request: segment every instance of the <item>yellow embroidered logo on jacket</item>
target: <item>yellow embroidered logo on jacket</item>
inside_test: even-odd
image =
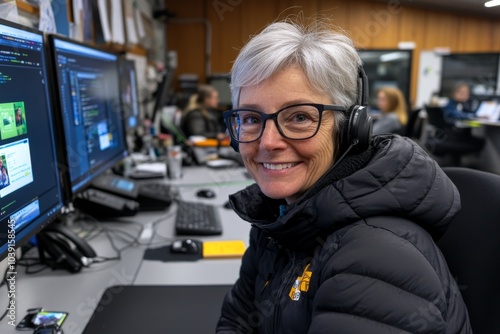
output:
[[[290,291],[289,295],[290,299],[294,301],[298,301],[300,298],[302,292],[307,292],[309,288],[309,284],[311,279],[312,273],[312,271],[309,271],[310,263],[309,265],[308,263],[303,272],[303,274],[296,279]]]

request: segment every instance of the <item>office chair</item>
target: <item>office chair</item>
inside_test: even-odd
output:
[[[451,273],[456,280],[468,310],[472,328],[475,334],[500,333],[500,272],[500,175],[464,168],[450,168],[442,168],[459,190],[461,197],[462,209],[453,219],[449,228],[443,236],[437,243],[447,261]]]
[[[425,106],[428,117],[428,123],[435,128],[426,139],[425,144],[426,148],[433,154],[437,156],[442,156],[447,155],[451,156],[453,166],[460,166],[460,159],[462,155],[478,152],[481,150],[484,144],[484,140],[474,137],[470,133],[470,129],[457,129],[452,125],[447,123],[444,118],[444,113],[441,107],[437,107]]]
[[[422,108],[418,108],[418,109],[413,110],[409,113],[408,122],[407,122],[405,131],[404,136],[408,137],[409,138],[413,138],[420,139],[422,128],[422,122],[419,122],[419,116],[421,109]]]

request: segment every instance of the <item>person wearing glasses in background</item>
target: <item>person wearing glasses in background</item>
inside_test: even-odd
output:
[[[391,135],[376,136],[369,140],[370,121],[366,115],[364,106],[351,108],[360,101],[363,74],[360,60],[352,41],[347,37],[323,27],[319,21],[310,26],[287,21],[271,24],[244,46],[233,65],[231,85],[234,110],[226,111],[224,115],[234,148],[240,151],[246,167],[256,183],[229,197],[231,206],[240,217],[252,224],[249,247],[243,257],[239,279],[225,297],[216,333],[471,333],[468,314],[458,288],[447,267],[446,262],[433,240],[442,234],[460,207],[459,192],[438,165],[417,145],[409,139]]]

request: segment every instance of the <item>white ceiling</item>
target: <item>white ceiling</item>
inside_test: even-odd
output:
[[[392,0],[392,3],[400,3],[404,6],[411,6],[452,12],[476,15],[486,17],[500,19],[500,6],[492,7],[488,8],[483,5],[488,0]],[[373,0],[371,1],[388,2],[388,0]]]

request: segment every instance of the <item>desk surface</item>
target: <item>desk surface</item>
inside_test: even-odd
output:
[[[221,259],[201,260],[194,262],[175,262],[165,263],[158,261],[143,261],[144,250],[149,247],[158,247],[168,245],[174,237],[175,203],[168,210],[157,212],[142,212],[133,217],[123,218],[117,221],[96,224],[89,220],[84,224],[87,229],[93,227],[103,227],[114,233],[113,239],[118,247],[122,247],[128,243],[117,238],[119,231],[137,236],[142,225],[160,220],[156,234],[150,245],[134,246],[123,251],[121,260],[95,264],[77,274],[71,274],[61,270],[53,271],[49,269],[34,275],[26,275],[23,268],[19,267],[16,283],[16,323],[20,321],[28,308],[42,307],[48,310],[57,310],[66,311],[70,313],[62,328],[66,334],[81,333],[92,315],[104,291],[113,285],[221,285],[232,284],[237,280],[241,259]],[[213,170],[203,167],[185,168],[183,178],[175,181],[164,181],[179,187],[181,198],[185,200],[200,201],[220,206],[220,213],[224,231],[222,236],[196,238],[203,240],[215,240],[242,239],[248,244],[250,224],[241,220],[235,213],[221,206],[227,201],[228,195],[254,183],[246,177],[244,168]],[[90,242],[99,256],[113,257],[115,254],[106,235],[102,233]],[[194,193],[201,188],[210,188],[218,195],[213,199],[197,199]],[[0,324],[0,333],[18,333],[12,326],[8,325],[6,317]],[[1,288],[0,293],[0,302],[6,304],[7,298],[6,288]],[[79,227],[81,223],[75,223],[75,228]]]

